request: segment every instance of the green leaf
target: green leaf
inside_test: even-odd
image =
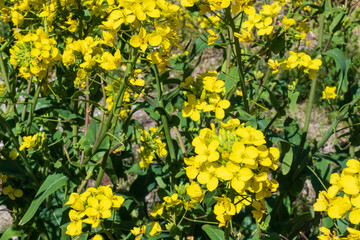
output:
[[[160,176],[157,176],[155,179],[158,184],[161,188],[166,188],[167,186],[164,182]]]
[[[25,178],[24,174],[20,172],[22,171],[21,166],[17,165],[16,164],[17,161],[15,160],[3,159],[4,160],[0,160],[0,173],[2,173],[5,175],[16,176],[14,177],[21,178]]]
[[[0,240],[8,240],[14,238],[12,237],[17,237],[21,239],[21,237],[25,237],[26,236],[23,232],[23,231],[15,229],[14,228],[15,226],[13,225],[4,232],[1,237]]]
[[[203,231],[204,230],[211,240],[221,240],[225,239],[225,237],[224,233],[222,229],[218,227],[213,225],[206,224],[202,226]]]
[[[43,183],[34,198],[29,208],[20,222],[19,225],[23,225],[29,221],[35,214],[41,204],[45,199],[56,191],[60,188],[66,185],[68,181],[68,177],[63,175],[64,174],[54,173],[56,174],[49,175]]]
[[[210,33],[206,33],[204,34],[203,34],[196,40],[193,48],[191,53],[189,57],[189,59],[193,59],[196,55],[197,56],[199,52],[206,48],[210,47],[207,43],[207,37],[209,34]]]
[[[340,71],[340,80],[338,84],[337,91],[337,96],[339,93],[340,89],[344,92],[346,92],[348,88],[348,84],[347,73],[351,65],[351,60],[349,59],[346,60],[344,55],[342,51],[340,49],[337,48],[329,50],[323,54],[331,57],[335,60],[337,71]]]
[[[272,41],[271,42],[271,48],[272,52],[274,52],[276,54],[280,53],[285,47],[285,34],[283,33],[278,36]]]
[[[76,114],[72,113],[68,110],[62,109],[55,109],[56,112],[58,112],[60,117],[66,120],[69,120],[77,118]]]
[[[289,117],[285,120],[284,124],[285,132],[284,130],[285,139],[287,140],[291,143],[298,146],[300,144],[302,132],[300,128],[294,119],[293,119]]]
[[[290,144],[286,142],[280,142],[281,152],[280,160],[281,164],[281,170],[283,175],[287,175],[289,172],[290,171],[293,160],[293,150]]]
[[[334,33],[340,29],[343,23],[344,17],[345,17],[345,13],[343,12],[341,12],[337,14],[330,25],[329,29],[331,33]]]
[[[93,148],[96,141],[97,136],[99,127],[100,124],[94,119],[92,119],[85,137],[83,143],[83,145],[85,149],[85,153],[86,153],[90,152]],[[106,136],[101,143],[97,153],[92,157],[92,160],[96,161],[102,158],[105,154],[105,153],[109,148],[110,143],[109,142],[109,138],[110,137]]]
[[[290,105],[289,103],[290,111],[291,113],[295,115],[296,113],[296,105],[299,94],[299,92],[296,92],[288,91],[288,96],[290,100]]]

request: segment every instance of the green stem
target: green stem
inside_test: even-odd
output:
[[[306,140],[307,135],[310,123],[311,117],[312,108],[314,100],[315,94],[317,80],[316,82],[316,76],[312,81],[311,85],[309,101],[307,107],[306,111],[305,120],[304,126],[302,132],[301,141],[299,147],[293,166],[298,167],[301,160],[301,156],[303,151]]]
[[[34,98],[32,100],[31,108],[28,119],[27,124],[27,133],[29,136],[30,132],[33,119],[33,117],[36,105],[41,89],[40,83],[37,87],[36,91],[34,95]]]
[[[102,142],[106,136],[109,129],[111,128],[116,109],[122,104],[123,98],[126,88],[126,84],[135,65],[137,58],[137,52],[135,49],[132,55],[131,60],[127,65],[127,67],[124,79],[121,84],[114,100],[114,101],[113,105],[106,122],[104,128],[101,133],[91,152],[85,159],[82,164],[83,167],[89,162],[92,157],[98,150]]]
[[[163,114],[161,114],[161,120],[163,124],[163,127],[168,148],[170,156],[171,163],[175,162],[176,158],[175,149],[172,140],[170,132],[170,128],[168,122],[167,116]],[[164,108],[164,106],[162,98],[162,91],[163,87],[161,82],[158,76],[158,73],[156,68],[155,65],[153,65],[152,70],[153,70],[156,82],[157,98],[158,101],[161,107]]]
[[[25,118],[27,110],[27,105],[28,97],[25,97],[24,101],[23,112],[22,110],[21,121],[24,122],[25,120]],[[32,80],[32,76],[31,75],[29,81],[28,79],[27,94],[30,95],[31,89]]]
[[[302,136],[299,148],[293,166],[298,167],[301,159],[301,157],[303,150],[305,144],[311,117],[311,113],[314,99],[315,95],[316,86],[317,80],[316,82],[317,78],[316,76],[312,81],[311,85],[309,101],[307,106],[305,118],[305,122],[304,124]],[[320,17],[319,31],[318,38],[318,48],[320,52],[321,50],[323,38],[324,23],[325,19],[325,15],[323,12]]]
[[[92,176],[93,174],[94,166],[91,166],[88,171],[87,175],[83,181],[82,182],[77,191],[77,193],[79,193],[80,194],[82,190],[83,190],[86,185],[88,181]]]
[[[247,92],[245,84],[245,78],[244,78],[242,65],[243,65],[241,58],[241,49],[239,41],[234,41],[235,46],[236,58],[239,71],[239,76],[240,84],[243,95],[244,107],[246,112],[249,112],[249,106],[247,96]],[[230,11],[230,7],[229,7],[225,10],[227,19],[228,20],[231,28],[234,33],[236,30],[235,24]]]
[[[100,186],[102,180],[104,175],[107,162],[107,161],[109,154],[110,148],[105,154],[103,158],[102,163],[100,167],[100,169],[96,180],[95,185],[94,187],[96,188]],[[110,145],[111,147],[111,144]]]
[[[77,146],[78,140],[78,124],[76,120],[75,120],[74,124],[72,124],[73,143],[72,143],[75,157],[76,156],[78,156]],[[77,116],[78,110],[78,102],[76,101],[72,101],[74,108],[74,112]]]
[[[1,50],[0,55],[0,67],[2,76],[4,81],[5,81],[6,89],[8,93],[11,93],[11,85],[10,85],[6,70],[3,59],[3,53]]]
[[[102,221],[101,220],[100,224],[102,228],[102,229],[107,236],[110,240],[115,240],[115,239],[106,228]]]
[[[339,123],[347,116],[351,108],[352,109],[360,100],[360,95],[357,95],[352,101],[343,108],[336,119],[332,124],[324,135],[323,137],[312,150],[308,153],[306,157],[300,164],[299,168],[294,172],[293,177],[293,181],[297,179],[299,177],[298,176],[307,165],[308,162],[318,150],[319,149],[324,145],[334,132],[334,131]]]

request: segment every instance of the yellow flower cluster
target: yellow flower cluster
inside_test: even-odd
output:
[[[337,95],[336,92],[336,86],[332,87],[326,86],[325,90],[322,93],[322,99],[335,99]]]
[[[324,227],[320,227],[319,229],[323,234],[318,236],[318,239],[323,240],[359,240],[360,238],[360,231],[349,227],[347,227],[347,231],[349,232],[349,236],[348,234],[347,237],[340,237],[336,236],[336,232],[334,231],[332,232],[328,229]]]
[[[132,234],[136,236],[135,239],[136,240],[141,240],[142,236],[146,233],[146,226],[144,225],[139,226],[141,227],[134,227],[134,228],[130,230]]]
[[[13,188],[10,184],[6,186],[5,185],[6,182],[7,184],[8,176],[1,173],[0,174],[0,179],[2,186],[2,194],[7,195],[11,200],[15,200],[15,198],[19,198],[23,196],[23,191],[20,189]]]
[[[227,0],[181,0],[181,5],[184,7],[191,7],[195,5],[193,4],[199,3],[200,13],[200,14],[204,14],[207,12],[215,11],[219,10],[224,9],[230,6],[230,2],[231,4],[231,11],[234,15],[235,14],[239,13],[242,9],[253,2],[253,0],[233,0],[235,1]]]
[[[126,200],[121,196],[114,195],[110,186],[111,185],[101,186],[97,188],[88,188],[83,194],[73,193],[71,194],[68,201],[65,205],[70,205],[71,209],[69,213],[69,217],[71,221],[67,228],[66,234],[72,236],[76,236],[82,234],[82,223],[91,224],[92,228],[96,228],[101,222],[101,219],[105,219],[111,217],[111,210],[120,208],[123,203]]]
[[[315,204],[314,205],[314,211],[326,211],[331,218],[345,218],[349,212],[349,219],[352,224],[360,224],[360,161],[353,159],[351,159],[346,162],[347,168],[344,168],[341,174],[333,173],[330,178],[331,187],[326,191],[321,191]]]
[[[225,117],[225,113],[224,109],[230,108],[230,103],[228,100],[224,100],[223,97],[225,90],[225,82],[217,79],[217,71],[208,71],[205,73],[199,74],[197,78],[191,77],[186,78],[184,82],[180,85],[186,90],[184,91],[188,98],[188,101],[183,103],[184,107],[182,111],[182,117],[190,117],[194,121],[200,120],[200,115],[201,111],[206,112],[214,112],[217,119],[222,119]]]
[[[163,143],[161,139],[163,137],[163,133],[158,131],[158,127],[154,127],[149,129],[149,131],[146,130],[141,128],[138,128],[141,134],[141,145],[139,149],[139,164],[141,168],[145,168],[149,167],[150,164],[153,163],[153,159],[155,158],[156,154],[160,157],[166,156],[167,152],[166,147],[166,143]]]
[[[87,79],[96,68],[98,66],[105,70],[114,70],[121,64],[122,58],[119,48],[114,54],[105,51],[101,46],[102,44],[110,46],[113,46],[115,37],[109,36],[107,32],[103,32],[103,38],[105,39],[96,40],[92,37],[87,37],[83,40],[72,41],[74,39],[67,39],[67,44],[64,52],[62,58],[62,60],[65,66],[70,66],[76,63],[76,60],[82,58],[80,61],[79,68],[77,72],[77,76],[74,82],[75,86],[85,88]]]
[[[5,93],[5,84],[0,84],[0,97],[3,93],[4,91]]]
[[[123,99],[123,103],[126,103],[121,106],[120,114],[119,112],[119,114],[122,119],[126,119],[128,116],[130,112],[131,101],[137,101],[138,98],[142,96],[142,94],[135,93],[130,89],[132,88],[126,88]],[[123,80],[124,79],[116,79],[106,85],[105,90],[106,96],[107,110],[110,111],[113,106],[115,97],[118,91]],[[132,78],[129,79],[129,83],[137,87],[141,87],[145,86],[145,81],[138,75],[141,73],[141,69],[137,69],[133,71]]]
[[[296,68],[297,68],[308,74],[310,79],[314,79],[316,76],[319,69],[323,62],[319,59],[312,59],[310,56],[303,52],[297,53],[293,51],[290,51],[290,55],[287,60],[284,60],[279,63],[277,60],[272,60],[271,58],[268,62],[269,65],[273,70],[272,74],[278,73],[279,69],[284,70],[290,70]]]
[[[195,148],[196,156],[183,159],[188,166],[185,168],[187,176],[191,179],[196,179],[200,184],[204,184],[209,191],[214,191],[222,181],[225,186],[229,186],[237,192],[241,196],[246,196],[254,194],[252,205],[256,210],[252,212],[254,216],[259,222],[266,207],[262,199],[270,196],[277,189],[279,184],[276,180],[268,178],[269,169],[276,170],[278,167],[278,159],[280,154],[278,149],[274,147],[269,148],[265,146],[266,141],[262,132],[249,126],[245,126],[237,119],[231,119],[226,123],[222,123],[218,133],[216,134],[214,124],[211,129],[206,128],[201,130],[199,135],[193,140],[192,144]],[[237,204],[237,199],[240,202],[249,198],[243,197],[241,201],[236,197],[233,204]],[[226,215],[231,215],[225,211]],[[229,212],[234,213],[234,211]]]
[[[184,185],[179,186],[175,186],[175,189],[180,193],[175,193],[170,196],[165,196],[162,203],[157,203],[150,213],[152,217],[162,216],[163,218],[168,220],[170,219],[174,219],[173,217],[179,215],[181,211],[185,209],[187,212],[191,208],[195,206],[195,203],[200,203],[203,199],[205,195],[205,191],[201,189],[200,184],[193,182],[189,185],[188,183]],[[150,236],[156,235],[161,232],[161,225],[157,222],[152,222],[151,227]],[[169,230],[171,227],[171,223],[164,225]]]
[[[31,136],[24,136],[23,138],[23,142],[22,142],[20,147],[19,148],[20,151],[22,151],[25,149],[29,150],[37,146],[40,148],[42,147],[42,143],[46,140],[44,131],[40,133],[37,133]]]
[[[23,77],[29,81],[32,75],[34,81],[40,81],[46,77],[49,69],[54,66],[57,61],[61,60],[61,55],[56,47],[56,43],[55,39],[49,37],[48,33],[45,33],[43,29],[40,28],[36,30],[36,33],[29,33],[26,35],[16,34],[17,40],[14,46],[10,51],[11,56],[10,63],[14,66],[19,68],[20,74]]]

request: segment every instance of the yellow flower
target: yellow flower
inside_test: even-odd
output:
[[[134,239],[140,239],[142,235],[144,235],[146,231],[146,226],[144,225],[139,226],[141,227],[134,227],[134,228],[130,230],[133,235],[138,236],[138,237]]]
[[[15,189],[11,187],[13,186],[9,185],[7,186],[2,189],[2,193],[5,195],[8,195],[11,200],[15,200],[15,198],[19,198],[23,196],[23,191],[20,189]]]
[[[349,233],[348,237],[347,235],[348,240],[359,240],[360,238],[360,231],[349,227],[347,227],[347,230]]]
[[[191,182],[190,186],[188,186],[186,190],[188,195],[190,196],[191,200],[193,200],[197,202],[201,202],[203,200],[205,193],[201,188],[199,184],[195,182]]]
[[[275,2],[274,2],[270,5],[263,5],[261,11],[260,9],[259,13],[266,16],[273,17],[277,16],[279,12],[282,8]]]
[[[200,171],[197,177],[198,182],[202,184],[206,184],[207,189],[210,191],[214,191],[217,187],[219,182],[218,178],[216,174],[216,170],[220,167],[218,163],[214,162],[210,163],[208,162],[204,164],[205,168],[200,170]]]
[[[210,29],[208,29],[207,32],[209,33],[208,38],[208,45],[210,45],[214,44],[218,37],[214,31]]]
[[[284,30],[286,30],[290,28],[292,26],[296,24],[295,20],[291,18],[288,19],[285,15],[282,20],[282,22]]]
[[[185,102],[184,100],[184,108],[182,111],[182,116],[185,117],[189,117],[194,121],[196,121],[200,120],[200,109],[201,111],[204,107],[206,103],[202,100],[198,99],[196,99],[195,95],[191,94],[189,94],[188,97],[188,102]]]
[[[161,231],[161,227],[159,223],[160,222],[155,221],[157,222],[151,222],[151,229],[149,233],[150,236],[154,236],[160,234],[162,230]]]
[[[170,208],[177,205],[181,204],[181,200],[179,199],[178,198],[178,194],[176,193],[171,196],[166,196],[162,199],[164,200],[166,209]]]
[[[273,22],[272,18],[271,17],[267,17],[265,18],[264,18],[260,21],[255,24],[255,26],[258,30],[257,34],[260,36],[265,35],[269,35],[271,34],[273,30],[273,26],[271,25]]]
[[[19,149],[21,151],[25,149],[26,147],[29,150],[35,147],[37,144],[38,133],[34,134],[36,135],[31,136],[27,136],[23,137],[23,141]]]
[[[72,236],[76,236],[81,234],[82,232],[82,221],[72,221],[67,227],[67,229],[66,234]]]
[[[90,239],[92,240],[103,240],[102,236],[97,234],[92,238]]]
[[[268,64],[272,69],[273,69],[272,74],[275,74],[280,71],[279,70],[280,65],[277,60],[269,59]]]
[[[234,36],[238,38],[240,42],[249,43],[253,42],[254,40],[252,35],[251,32],[243,29],[241,29],[242,34],[236,33],[235,31]]]
[[[199,143],[195,145],[193,144],[195,147],[195,153],[197,153],[196,160],[198,162],[204,162],[206,161],[213,162],[218,160],[220,155],[219,154],[216,150],[220,143],[216,140],[212,140],[208,146],[207,145],[203,143]]]
[[[148,46],[147,41],[146,30],[142,27],[141,27],[138,35],[133,35],[130,40],[130,45],[134,47],[135,48],[140,47],[140,49],[144,52],[146,50]]]
[[[248,28],[246,29],[250,32],[256,24],[258,24],[261,20],[262,22],[262,17],[260,15],[253,13],[255,14],[252,14],[248,16],[248,20],[244,22],[242,26],[244,28]],[[253,7],[250,7],[249,9],[253,9]],[[249,11],[251,10],[247,10]],[[254,10],[255,12],[255,9]]]
[[[112,203],[110,199],[106,198],[100,200],[94,197],[88,197],[87,202],[88,206],[86,207],[85,214],[89,217],[83,220],[84,223],[91,224],[93,228],[97,227],[100,223],[100,218],[106,219],[107,218],[111,216],[111,211]]]
[[[324,227],[320,227],[319,230],[324,234],[319,236],[318,235],[318,239],[323,240],[340,240],[340,238],[336,236],[336,232],[334,230],[331,234],[331,231],[328,229]]]
[[[217,119],[222,119],[225,117],[225,113],[224,109],[226,109],[230,107],[230,102],[227,100],[221,100],[220,96],[217,94],[211,94],[209,98],[209,105],[205,106],[203,111],[206,112],[210,111],[214,111]]]
[[[261,201],[254,201],[252,204],[252,205],[255,209],[256,210],[252,210],[253,217],[258,221],[256,222],[260,222],[262,218],[264,213],[266,212],[266,208],[264,200],[259,200]]]
[[[210,8],[213,12],[214,11],[227,8],[230,4],[231,0],[208,0],[209,6],[210,4]]]
[[[120,64],[122,59],[120,52],[119,48],[115,53],[114,56],[110,53],[105,51],[101,57],[100,63],[100,67],[101,67],[105,70],[113,70],[117,68]]]
[[[335,99],[337,95],[336,95],[335,91],[336,93],[336,86],[332,87],[326,86],[325,90],[322,93],[322,99]]]
[[[160,217],[163,213],[163,211],[165,203],[157,203],[150,213],[151,216],[156,217],[158,215],[160,215]]]
[[[199,1],[200,0],[181,0],[181,5],[184,7],[192,7],[195,3]]]

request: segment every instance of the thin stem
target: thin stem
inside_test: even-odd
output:
[[[127,82],[134,67],[137,59],[137,52],[135,49],[132,55],[131,60],[127,65],[127,67],[124,79],[121,84],[114,100],[114,101],[113,105],[106,122],[104,128],[101,133],[91,152],[85,159],[82,164],[83,167],[87,164],[95,153],[96,153],[107,134],[107,131],[111,128],[116,109],[120,106],[121,106],[126,87],[126,82]]]
[[[249,112],[249,107],[247,95],[247,92],[245,84],[245,80],[244,78],[242,65],[243,65],[241,58],[241,49],[239,41],[234,41],[236,54],[236,58],[239,71],[239,77],[241,89],[243,94],[242,95],[244,103],[244,107],[246,112]],[[236,30],[235,24],[233,19],[231,15],[230,9],[229,7],[225,10],[227,19],[229,21],[232,31],[235,32]]]
[[[325,190],[327,191],[327,189],[320,177],[319,177],[313,169],[309,166],[306,167],[314,174],[314,175],[318,180],[324,189]]]
[[[178,129],[176,129],[178,128],[174,126],[173,128],[176,134],[178,139],[179,145],[184,155],[187,156],[186,149],[184,143],[184,142]]]
[[[89,169],[89,170],[86,177],[85,178],[82,182],[77,191],[77,193],[81,193],[81,192],[84,188],[86,185],[88,181],[92,176],[93,174],[94,166],[91,166]]]
[[[102,229],[107,236],[110,240],[115,240],[115,239],[106,228],[102,221],[101,220],[100,224],[102,228]]]
[[[166,139],[169,152],[170,156],[171,163],[173,163],[176,159],[175,149],[173,144],[170,132],[170,128],[168,122],[167,116],[163,114],[161,114],[161,120],[163,124],[163,127]],[[157,70],[155,66],[154,64],[152,68],[155,78],[156,81],[157,99],[160,105],[160,106],[164,108],[164,106],[162,98],[162,91],[163,87],[159,78]]]
[[[27,104],[28,98],[27,96],[24,100],[25,104],[24,104],[22,113],[21,117],[21,121],[23,122],[25,121],[25,117],[27,110]],[[28,79],[27,94],[30,95],[32,82],[32,77],[31,75],[29,81]]]
[[[33,117],[36,105],[41,89],[41,88],[40,84],[39,84],[36,89],[34,96],[34,98],[32,100],[31,108],[28,119],[27,124],[27,134],[31,133],[30,132],[33,119]]]
[[[348,114],[350,109],[354,107],[360,100],[360,95],[357,95],[352,101],[343,108],[336,119],[331,125],[323,137],[312,150],[308,153],[306,157],[300,164],[299,168],[294,172],[292,180],[296,180],[298,176],[301,172],[306,166],[309,160],[312,159],[313,155],[322,147],[334,132],[334,131],[337,126]]]

